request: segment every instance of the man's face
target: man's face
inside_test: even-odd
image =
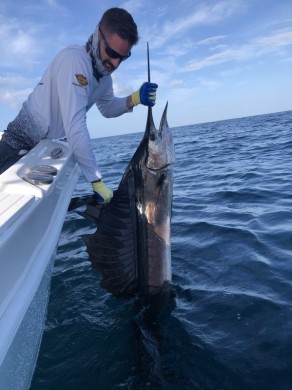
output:
[[[100,57],[103,64],[106,70],[111,73],[116,69],[117,69],[121,62],[126,59],[131,55],[131,47],[128,41],[121,38],[118,34],[114,33],[115,34],[109,34],[105,31],[99,28],[99,43]]]

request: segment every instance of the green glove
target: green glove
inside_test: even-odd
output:
[[[99,180],[91,182],[94,194],[95,200],[96,198],[97,203],[101,204],[105,204],[109,202],[113,196],[113,192],[103,183],[102,179],[99,179]]]
[[[146,82],[142,84],[142,85],[138,90],[131,95],[133,105],[135,106],[139,104],[142,104],[146,106],[150,106],[151,107],[155,105],[156,99],[156,91],[158,87],[158,85],[154,83]]]

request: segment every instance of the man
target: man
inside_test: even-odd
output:
[[[43,138],[60,138],[66,136],[68,143],[86,178],[91,183],[96,199],[100,203],[106,203],[112,198],[112,192],[104,183],[93,153],[86,121],[86,113],[95,103],[103,116],[108,118],[119,116],[127,112],[131,112],[134,106],[140,104],[151,106],[155,105],[157,84],[145,82],[140,89],[129,96],[122,98],[115,97],[113,93],[111,73],[125,60],[130,57],[132,46],[139,42],[137,27],[132,17],[126,10],[119,8],[111,8],[105,12],[98,25],[85,46],[71,46],[60,51],[49,66],[39,83],[24,103],[22,108],[14,121],[9,123],[0,143],[0,174],[16,162],[24,153],[32,148]]]

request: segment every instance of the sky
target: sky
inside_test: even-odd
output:
[[[170,127],[174,127],[289,110],[292,108],[292,0],[140,0],[112,1],[84,0],[80,2],[69,0],[0,0],[0,131],[5,129],[8,123],[15,118],[23,103],[40,79],[47,66],[60,49],[73,44],[84,45],[106,9],[113,7],[124,8],[131,13],[138,27],[140,39],[138,44],[133,47],[132,54],[113,74],[114,93],[118,96],[126,96],[138,89],[147,78],[147,41],[150,47],[151,81],[158,83],[157,102],[152,111],[157,128],[165,105],[168,101],[168,120]],[[118,118],[104,119],[95,106],[88,112],[87,123],[92,138],[145,131],[147,108],[140,105],[134,111]]]

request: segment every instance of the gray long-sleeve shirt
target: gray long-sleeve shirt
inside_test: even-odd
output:
[[[84,46],[71,46],[60,51],[46,70],[40,82],[29,96],[15,120],[9,123],[2,139],[15,149],[24,149],[31,148],[44,138],[60,138],[66,136],[70,147],[84,174],[88,181],[93,181],[101,177],[101,173],[98,167],[93,153],[86,121],[86,113],[95,103],[104,117],[116,117],[130,111],[126,105],[126,97],[120,98],[114,96],[111,76],[103,76],[98,83],[93,74],[91,60]]]

